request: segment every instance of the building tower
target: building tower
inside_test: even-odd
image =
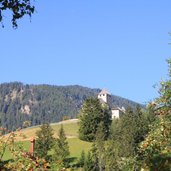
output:
[[[123,106],[122,108],[118,107],[114,107],[112,106],[111,95],[106,89],[102,89],[102,91],[98,94],[98,98],[102,104],[106,104],[108,105],[110,110],[111,110],[111,118],[114,119],[119,118],[125,113],[125,109]]]
[[[98,94],[98,98],[102,104],[103,103],[110,105],[109,106],[109,108],[111,104],[110,100],[111,102],[111,96],[109,92],[105,89],[101,89],[103,90]]]

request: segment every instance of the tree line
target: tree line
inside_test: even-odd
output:
[[[9,83],[0,84],[0,117],[2,126],[9,130],[15,130],[16,128],[23,127],[23,122],[28,121],[30,122],[30,126],[43,124],[45,122],[53,123],[54,122],[58,122],[67,119],[76,118],[83,103],[88,97],[96,97],[100,90],[98,89],[92,89],[84,87],[78,86],[61,86],[39,85],[25,85],[19,82],[15,82]],[[119,97],[112,96],[114,106],[125,107],[129,105],[135,109],[136,103],[126,99]]]

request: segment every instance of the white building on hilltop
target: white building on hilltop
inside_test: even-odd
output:
[[[111,99],[111,95],[106,89],[102,89],[102,91],[98,94],[98,98],[102,104],[107,104],[111,110],[111,115],[112,119],[119,118],[125,113],[125,109],[123,106],[122,108],[116,107],[112,107]]]
[[[105,103],[109,105],[110,107],[110,103],[111,95],[106,89],[102,89],[102,90],[98,95],[98,99],[102,102],[100,103]]]

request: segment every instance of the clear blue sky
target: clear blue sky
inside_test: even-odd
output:
[[[168,33],[171,31],[171,0],[158,1],[154,0],[123,0],[119,1],[113,0],[78,0],[46,1],[36,1],[35,4],[37,12],[33,16],[30,23],[28,16],[19,22],[19,28],[16,30],[12,29],[10,22],[10,15],[6,12],[4,22],[5,28],[0,28],[0,83],[16,81],[20,81],[24,83],[40,84],[67,85],[73,85],[77,84],[93,88],[107,88],[112,94],[121,96],[141,103],[145,103],[157,96],[157,89],[152,88],[154,84],[167,77],[167,66],[166,59],[171,56],[171,45],[167,44],[171,42],[171,38]]]

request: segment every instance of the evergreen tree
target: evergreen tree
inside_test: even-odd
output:
[[[64,162],[64,161],[69,154],[70,154],[69,149],[69,148],[66,136],[65,137],[65,133],[62,125],[61,124],[61,128],[60,128],[58,136],[59,136],[56,140],[55,144],[54,145],[54,149],[53,160],[55,161],[59,161]]]
[[[0,84],[0,113],[2,121],[2,126],[10,130],[14,130],[19,127],[21,127],[24,121],[30,121],[31,126],[36,125],[40,125],[45,122],[54,123],[52,122],[57,122],[61,121],[65,117],[72,118],[76,118],[78,113],[79,112],[83,102],[86,99],[90,97],[97,97],[98,89],[91,89],[79,86],[61,86],[39,85],[25,85],[21,83],[17,82],[13,82],[11,83],[6,83]],[[111,96],[113,105],[122,106],[126,106],[129,104],[135,108],[135,103],[124,99],[120,97]]]
[[[102,122],[104,126],[104,132],[105,134],[104,139],[108,139],[107,138],[109,134],[109,129],[111,122],[111,116],[109,108],[107,105],[102,105],[99,100],[99,99],[91,97],[85,101],[82,107],[80,114],[80,121],[79,134],[79,138],[83,140],[90,141],[96,140],[95,139],[95,137],[99,123],[101,123]]]
[[[79,167],[83,167],[86,159],[85,156],[85,154],[84,149],[81,153],[81,155],[78,162]]]
[[[90,154],[90,150],[87,155],[86,160],[85,159],[83,170],[86,171],[95,171],[94,163],[92,157],[91,152]]]
[[[151,117],[146,116],[146,113],[143,113],[142,108],[138,105],[135,110],[134,113],[134,118],[135,116],[134,120],[135,120],[134,130],[135,128],[134,132],[135,130],[134,135],[134,141],[136,145],[137,148],[137,144],[138,144],[143,141],[149,130],[149,121],[148,123],[147,119],[150,119],[150,124],[155,120],[151,119],[153,118]],[[137,149],[136,150],[137,152]]]
[[[110,140],[107,142],[106,156],[107,160],[106,159],[105,167],[106,171],[112,171],[117,170],[115,171],[119,170],[118,163],[119,158],[118,155],[118,148],[116,143],[114,142],[116,141]]]
[[[40,127],[40,130],[36,132],[37,140],[36,138],[35,148],[35,152],[38,157],[42,158],[46,158],[49,150],[51,149],[54,143],[53,133],[53,129],[51,127],[48,123],[44,124]]]
[[[105,166],[106,170],[112,171],[113,170],[123,170],[123,168],[133,167],[136,168],[136,163],[133,162],[138,154],[138,151],[139,143],[143,141],[146,134],[147,134],[148,130],[148,123],[140,107],[137,107],[135,111],[134,112],[131,108],[127,108],[124,116],[118,120],[115,120],[112,125],[110,139],[107,144],[106,155],[107,160],[106,161]]]
[[[94,162],[97,170],[102,171],[106,170],[105,169],[105,140],[104,142],[105,135],[105,131],[103,123],[100,123],[97,130],[96,134],[96,138],[94,143],[93,146],[93,150],[92,148],[93,154]]]
[[[137,153],[138,144],[142,141],[144,140],[144,136],[147,134],[148,126],[145,119],[144,115],[143,115],[141,110],[138,106],[137,108],[135,111],[135,112],[130,108],[127,109],[124,116],[116,123],[113,126],[113,128],[111,138],[114,142],[118,148],[118,150],[117,152],[119,157],[126,157],[135,156]]]

